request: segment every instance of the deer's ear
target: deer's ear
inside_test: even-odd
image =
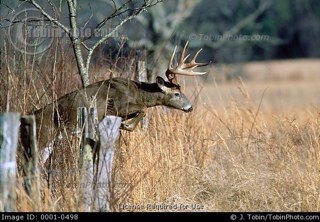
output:
[[[163,92],[167,92],[169,89],[166,85],[166,83],[164,79],[162,77],[158,76],[156,78],[156,82],[158,86]]]

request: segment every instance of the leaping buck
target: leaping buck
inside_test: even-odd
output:
[[[190,102],[187,98],[181,91],[180,87],[177,81],[176,75],[202,75],[207,72],[197,72],[193,70],[197,67],[209,65],[206,63],[197,63],[195,60],[201,50],[197,51],[190,61],[186,61],[190,55],[186,55],[187,42],[184,47],[179,61],[176,67],[173,65],[173,61],[177,47],[175,47],[169,62],[168,68],[165,74],[169,81],[165,81],[162,77],[157,76],[156,83],[137,82],[125,78],[117,77],[94,83],[82,89],[74,91],[60,98],[56,101],[35,112],[40,149],[45,147],[61,130],[63,125],[67,128],[72,128],[76,126],[77,118],[77,108],[84,106],[89,107],[89,103],[87,98],[96,98],[98,116],[100,121],[104,115],[113,115],[122,117],[123,121],[121,125],[121,129],[133,131],[139,122],[145,115],[147,108],[155,106],[161,105],[187,112],[191,112],[193,108]],[[49,126],[53,125],[53,134]],[[50,133],[52,136],[50,139]]]

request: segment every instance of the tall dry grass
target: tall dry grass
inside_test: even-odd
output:
[[[290,111],[273,111],[271,102],[264,104],[264,99],[269,95],[268,90],[262,95],[264,87],[256,90],[259,99],[255,100],[250,92],[250,83],[238,84],[239,95],[228,94],[230,100],[216,107],[206,96],[208,88],[198,97],[199,89],[187,87],[186,91],[197,92],[191,95],[195,103],[195,110],[189,114],[158,107],[150,109],[148,114],[149,122],[147,130],[138,129],[134,132],[121,132],[114,162],[111,191],[112,195],[111,205],[112,211],[319,211],[320,197],[319,187],[320,183],[320,124],[319,107],[311,106]],[[3,111],[17,111],[26,113],[39,107],[78,87],[79,82],[72,59],[66,60],[58,50],[53,50],[49,57],[14,57],[8,50],[3,61],[1,73],[1,106]],[[77,139],[72,138],[56,144],[49,175],[46,168],[42,168],[41,181],[41,202],[33,202],[25,193],[21,184],[22,178],[18,174],[17,211],[82,211],[78,165],[79,152]],[[107,69],[102,65],[93,71],[103,77]],[[71,52],[65,52],[70,58]],[[128,69],[124,73],[133,71]]]
[[[318,211],[319,207],[319,147],[319,115],[315,110],[309,112],[301,119],[258,113],[249,107],[231,107],[222,113],[215,113],[208,107],[199,107],[192,115],[182,115],[177,112],[164,113],[157,110],[153,111],[148,132],[137,132],[125,135],[124,139],[128,143],[122,145],[118,152],[115,177],[115,188],[119,197],[123,191],[120,184],[124,184],[128,189],[125,196],[118,204],[129,204],[133,206],[164,203],[170,205],[177,203],[191,206],[196,203],[204,211]]]
[[[164,111],[160,109],[155,109],[150,112],[149,126],[145,131],[139,130],[132,133],[123,132],[121,138],[121,144],[116,151],[112,189],[113,195],[112,210],[119,211],[144,211],[168,211],[170,206],[176,205],[181,206],[181,211],[186,210],[191,211],[193,206],[202,211],[318,211],[320,198],[319,187],[320,179],[319,174],[320,132],[319,115],[316,110],[307,112],[303,118],[299,118],[270,115],[261,113],[255,118],[254,110],[231,107],[223,113],[214,113],[206,107],[199,107],[193,114],[182,114],[176,111]],[[42,184],[43,200],[40,210],[59,211],[69,211],[78,210],[79,198],[78,175],[73,165],[77,159],[66,158],[64,153],[58,159],[65,159],[58,163],[60,167],[52,177],[55,179],[60,178],[54,191],[48,189],[45,180]],[[19,210],[29,210],[28,198],[20,198]],[[77,156],[76,147],[70,154]],[[21,197],[25,196],[20,188]],[[157,209],[156,207],[167,207],[164,209]]]

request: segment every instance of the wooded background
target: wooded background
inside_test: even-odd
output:
[[[239,0],[204,0],[168,1],[164,0],[124,25],[117,33],[116,37],[123,36],[127,37],[126,45],[130,48],[143,48],[148,49],[151,58],[159,58],[159,53],[168,57],[172,50],[172,46],[180,41],[190,41],[190,47],[194,48],[203,47],[204,51],[199,59],[209,60],[213,59],[218,62],[239,62],[257,60],[262,60],[309,57],[320,57],[320,48],[320,2],[316,0],[283,0],[279,1]],[[98,0],[94,1],[78,0],[78,23],[87,23],[87,27],[94,28],[107,14],[112,15],[114,5],[120,5],[126,2],[121,0],[113,1]],[[9,22],[11,9],[15,8],[22,1],[10,1],[2,0],[0,12],[1,16],[0,24],[2,28],[0,32],[4,31]],[[130,8],[135,8],[144,1],[128,1],[128,10],[116,18],[107,22],[105,26],[111,30],[115,21],[119,21],[130,14]],[[105,55],[116,54],[118,40],[113,39],[105,42]],[[65,23],[68,22],[67,17],[66,7],[62,7],[62,12],[58,18]],[[5,36],[3,32],[0,38],[2,42]],[[63,1],[62,5],[67,3]],[[28,7],[27,3],[24,7]],[[152,56],[153,52],[156,56]]]

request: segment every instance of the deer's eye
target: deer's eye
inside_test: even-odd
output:
[[[180,93],[174,93],[175,96],[180,96]]]

